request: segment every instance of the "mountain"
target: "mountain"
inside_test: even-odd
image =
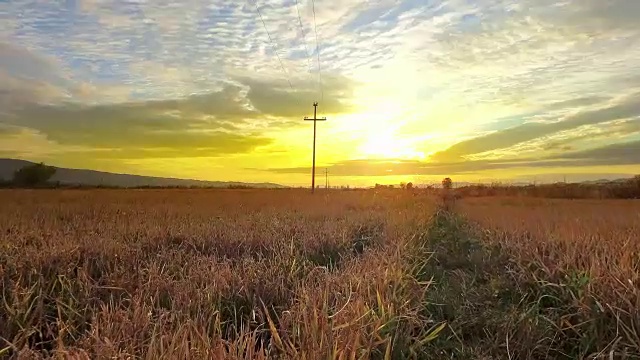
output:
[[[178,186],[193,187],[219,187],[242,186],[264,188],[285,188],[281,185],[272,183],[254,183],[211,181],[155,177],[113,173],[81,169],[60,168],[56,166],[56,172],[51,181],[69,185],[101,186],[132,187],[150,186],[163,187]],[[0,180],[10,180],[16,170],[28,165],[33,165],[34,163],[24,160],[10,159],[0,159]]]

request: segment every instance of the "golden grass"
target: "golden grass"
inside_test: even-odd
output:
[[[594,282],[608,291],[625,289],[630,291],[640,286],[640,201],[622,200],[547,200],[520,198],[478,198],[461,201],[460,209],[464,215],[486,228],[494,231],[489,239],[493,239],[503,244],[521,259],[538,262],[552,275],[563,274],[569,269],[585,272]]]
[[[426,193],[395,190],[310,192],[302,190],[146,190],[0,190],[0,357],[35,358],[54,356],[70,358],[343,359],[448,358],[452,354],[474,358],[497,356],[577,358],[640,358],[640,202],[627,200],[560,200],[506,197],[447,199],[436,214],[437,202]]]
[[[486,244],[497,245],[521,266],[520,274],[526,274],[530,279],[519,279],[519,283],[534,282],[541,288],[549,288],[556,298],[560,288],[569,296],[562,300],[575,308],[590,312],[591,322],[610,316],[618,318],[610,332],[616,334],[609,350],[623,343],[628,348],[640,352],[640,238],[640,200],[566,200],[500,197],[464,199],[456,205],[461,213],[484,229],[482,239]]]
[[[430,197],[402,192],[340,191],[310,195],[307,191],[283,190],[0,190],[0,284],[3,301],[0,307],[0,354],[26,358],[57,355],[80,358],[207,358],[256,359],[270,357],[304,359],[334,358],[359,359],[415,356],[443,327],[430,322],[422,312],[426,285],[412,276],[421,260],[415,239],[435,210],[435,202]]]

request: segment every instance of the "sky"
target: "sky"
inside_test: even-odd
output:
[[[196,179],[276,183],[303,186],[311,181],[313,123],[302,119],[313,116],[313,102],[318,101],[318,116],[328,120],[317,124],[317,182],[323,185],[326,168],[332,185],[359,185],[436,182],[448,175],[455,181],[574,181],[631,176],[640,172],[640,0],[315,0],[187,0],[179,1],[157,0],[0,0],[0,157],[39,161],[58,166],[145,175]]]

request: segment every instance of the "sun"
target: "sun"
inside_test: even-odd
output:
[[[422,159],[425,157],[423,152],[417,151],[412,145],[410,141],[397,137],[391,132],[382,132],[370,135],[359,149],[360,155],[367,158],[384,159]]]
[[[402,133],[402,129],[406,124],[407,113],[404,105],[390,100],[385,100],[377,103],[375,107],[369,108],[366,112],[362,112],[352,117],[349,122],[351,124],[349,130],[356,135],[354,137],[357,141],[356,153],[359,158],[370,159],[395,159],[399,160],[412,159],[421,159],[425,158],[424,153],[415,149],[418,141],[409,134]]]

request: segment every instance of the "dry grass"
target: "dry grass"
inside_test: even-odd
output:
[[[465,199],[460,207],[462,213],[488,230],[493,230],[487,239],[492,239],[502,244],[521,260],[538,263],[547,273],[549,277],[556,278],[564,276],[570,270],[578,271],[589,277],[591,286],[597,286],[603,296],[612,295],[611,301],[619,296],[615,290],[633,293],[640,285],[640,201],[618,200],[545,200],[521,198]]]
[[[596,200],[564,200],[500,197],[455,200],[451,195],[440,205],[426,193],[384,189],[376,191],[335,191],[312,194],[297,190],[0,190],[0,293],[0,357],[33,358],[54,356],[77,358],[346,359],[459,358],[510,359],[640,358],[640,203],[636,201]]]
[[[310,194],[306,191],[226,190],[0,190],[0,289],[3,301],[0,307],[0,354],[25,358],[56,356],[83,358],[224,358],[235,359],[284,358],[307,359],[334,358],[355,359],[417,357],[442,327],[423,313],[426,285],[414,276],[425,261],[424,250],[416,240],[436,208],[433,199],[400,192],[351,191]]]
[[[483,228],[482,240],[484,244],[497,246],[512,258],[518,268],[507,271],[517,278],[517,284],[530,293],[536,293],[538,297],[537,310],[547,314],[553,310],[557,318],[553,319],[555,336],[572,334],[574,341],[579,342],[584,354],[588,354],[588,350],[598,350],[593,356],[619,356],[633,354],[640,355],[640,202],[632,200],[561,200],[522,198],[497,197],[464,199],[456,206],[462,214]]]

